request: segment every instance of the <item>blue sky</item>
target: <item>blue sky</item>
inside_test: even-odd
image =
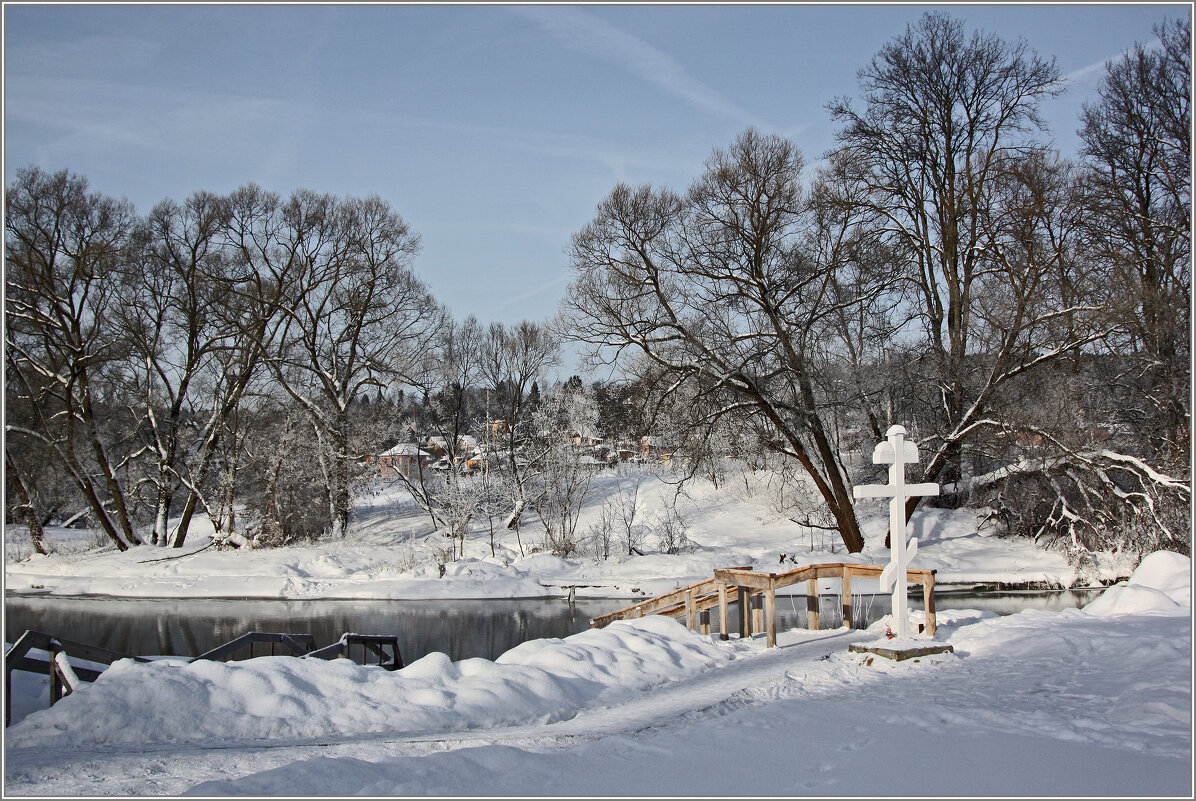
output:
[[[457,315],[504,322],[551,317],[566,289],[568,237],[592,217],[596,204],[620,181],[686,187],[714,147],[724,147],[749,125],[791,137],[813,163],[834,141],[825,102],[838,95],[857,95],[856,72],[889,40],[933,6],[922,4],[770,5],[4,5],[5,177],[28,164],[77,172],[106,194],[127,197],[143,213],[164,197],[181,200],[195,190],[226,192],[251,181],[284,195],[299,187],[345,195],[382,195],[424,238],[415,270]],[[937,7],[1006,39],[1024,38],[1069,76],[1069,92],[1045,108],[1056,142],[1065,155],[1075,154],[1077,114],[1100,80],[1104,61],[1137,43],[1153,42],[1152,25],[1189,14],[1189,4],[947,5]]]

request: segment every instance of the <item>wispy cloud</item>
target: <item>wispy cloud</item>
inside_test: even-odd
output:
[[[614,64],[631,74],[700,109],[735,119],[742,123],[764,128],[769,127],[751,113],[692,75],[673,57],[641,39],[617,27],[575,8],[559,6],[542,7],[530,6],[509,6],[511,11],[532,21],[567,47]]]
[[[1099,61],[1095,62],[1075,70],[1063,76],[1063,82],[1067,85],[1084,84],[1091,83],[1095,77],[1103,73],[1108,63],[1117,57],[1110,57]]]
[[[597,163],[609,169],[617,180],[633,180],[634,175],[643,170],[666,171],[689,175],[701,165],[672,151],[639,148],[629,149],[616,143],[584,134],[550,132],[533,129],[518,129],[483,123],[462,123],[411,114],[369,109],[336,108],[338,115],[350,116],[360,124],[374,126],[383,131],[398,128],[439,132],[485,143],[486,150],[504,150],[557,159]]]
[[[47,78],[10,81],[6,95],[6,116],[8,121],[40,126],[51,133],[38,147],[46,153],[70,152],[79,147],[131,146],[184,153],[198,143],[227,140],[233,132],[267,126],[292,109],[287,104],[269,99],[238,96],[216,91],[202,92],[139,86],[108,81],[87,81]]]

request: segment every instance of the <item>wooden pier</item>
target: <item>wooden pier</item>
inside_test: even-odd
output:
[[[94,682],[105,668],[116,660],[127,658],[142,662],[152,661],[146,657],[126,654],[87,644],[76,642],[28,629],[5,651],[5,727],[11,722],[11,701],[12,671],[19,670],[49,676],[51,681],[50,705],[71,693],[83,682]],[[338,641],[322,648],[316,648],[313,635],[251,631],[195,657],[186,658],[188,663],[200,661],[229,661],[234,654],[251,658],[268,655],[329,660],[345,658],[363,665],[376,665],[390,671],[399,670],[404,665],[395,635],[344,633]],[[45,651],[49,658],[43,659],[28,655],[31,650]],[[71,663],[68,657],[87,662],[88,666]]]
[[[782,573],[757,573],[749,567],[735,567],[715,570],[711,578],[591,619],[591,628],[600,628],[618,620],[633,619],[655,614],[684,619],[688,628],[710,634],[710,611],[718,608],[720,639],[729,639],[729,607],[734,602],[737,606],[740,636],[748,637],[763,628],[767,636],[767,648],[776,645],[776,590],[805,581],[809,629],[820,629],[818,579],[840,579],[843,610],[843,623],[850,627],[853,619],[852,598],[852,578],[879,579],[883,566],[848,563],[809,565]],[[907,584],[922,584],[926,616],[925,633],[933,637],[936,630],[934,595],[935,571],[908,569],[906,573]]]

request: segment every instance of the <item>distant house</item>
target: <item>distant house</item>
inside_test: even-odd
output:
[[[475,437],[468,435],[461,435],[456,438],[455,453],[457,457],[472,455],[479,450],[478,441]],[[448,453],[448,437],[433,435],[428,438],[426,447],[434,457],[440,457]]]
[[[569,438],[573,445],[578,446],[591,447],[595,447],[603,444],[604,439],[593,432],[586,432],[574,430],[569,432]]]
[[[674,452],[674,448],[663,444],[658,437],[651,435],[646,435],[640,438],[639,447],[639,454],[641,458],[648,459],[654,458],[664,460],[670,458]]]
[[[414,443],[401,443],[377,456],[381,477],[388,478],[395,477],[400,474],[410,477],[416,474],[420,468],[428,466],[431,454],[419,448]]]

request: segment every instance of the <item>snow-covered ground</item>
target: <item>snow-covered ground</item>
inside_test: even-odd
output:
[[[804,564],[851,561],[884,565],[890,558],[883,542],[887,527],[886,503],[861,501],[866,549],[850,556],[831,534],[800,527],[770,507],[766,493],[749,494],[698,482],[675,501],[676,512],[684,523],[691,547],[680,554],[660,554],[654,536],[660,516],[674,503],[675,487],[666,477],[648,475],[640,485],[637,525],[644,532],[643,555],[629,556],[616,537],[610,559],[599,561],[591,556],[563,559],[533,550],[544,536],[537,520],[529,514],[518,536],[496,520],[495,548],[492,556],[488,521],[474,520],[463,557],[451,562],[442,555],[451,546],[403,491],[388,487],[359,503],[347,538],[293,547],[244,551],[207,549],[210,531],[194,525],[184,550],[137,547],[124,553],[69,545],[76,533],[51,529],[49,537],[63,552],[44,557],[31,553],[26,534],[14,527],[5,531],[7,592],[163,598],[371,598],[394,599],[562,597],[572,585],[578,597],[651,597],[712,576],[714,568],[748,566],[774,573]],[[1133,554],[1096,554],[1083,569],[1069,563],[1061,552],[1037,547],[1029,540],[1003,538],[979,511],[924,508],[911,521],[910,536],[920,539],[915,568],[936,570],[939,585],[989,583],[1098,586],[1128,576],[1134,565]],[[632,478],[609,475],[597,476],[576,532],[582,541],[599,518],[604,502],[621,488],[627,492]],[[93,546],[95,537],[84,534],[84,545]],[[801,595],[805,587],[797,586],[788,591]]]
[[[940,610],[937,643],[953,645],[954,653],[898,662],[848,652],[851,642],[883,640],[887,617],[866,630],[782,631],[777,649],[766,649],[763,638],[718,640],[659,616],[521,645],[492,661],[430,654],[393,673],[352,663],[267,657],[226,664],[166,659],[147,664],[118,661],[96,681],[48,709],[46,678],[14,673],[13,726],[5,731],[5,795],[917,795],[1191,795],[1191,569],[1188,558],[1166,553],[1148,556],[1129,581],[1114,586],[1082,610],[1032,611],[1001,617],[985,610]],[[771,572],[819,562],[887,563],[885,504],[861,505],[867,548],[850,556],[826,534],[800,528],[768,505],[767,496],[697,485],[675,503],[692,546],[677,554],[659,553],[652,532],[676,491],[668,481],[648,476],[639,487],[645,556],[621,556],[562,559],[533,550],[541,536],[532,517],[517,536],[498,527],[492,556],[488,521],[476,519],[462,559],[445,560],[448,543],[402,493],[384,489],[360,505],[345,539],[272,550],[217,551],[200,529],[183,550],[97,548],[94,533],[49,531],[53,555],[33,556],[22,531],[5,529],[7,593],[175,598],[558,598],[572,585],[579,597],[627,598],[658,594],[710,576],[715,567],[748,566]],[[937,569],[939,585],[1044,583],[1062,587],[1098,584],[1131,575],[1134,555],[1099,554],[1079,570],[1059,553],[1000,536],[979,512],[927,509],[910,523],[921,544],[913,567]],[[585,534],[626,477],[599,477],[577,532]]]
[[[943,612],[935,642],[952,646],[955,652],[897,662],[847,651],[853,641],[884,642],[885,619],[866,630],[786,631],[772,650],[761,639],[719,641],[657,616],[563,638],[527,642],[493,661],[474,659],[454,663],[434,653],[394,673],[348,663],[265,657],[239,663],[121,662],[52,708],[33,713],[6,731],[5,795],[596,795],[952,795],[1192,796],[1190,560],[1175,553],[1149,555],[1133,575],[1081,610],[1015,613]]]

